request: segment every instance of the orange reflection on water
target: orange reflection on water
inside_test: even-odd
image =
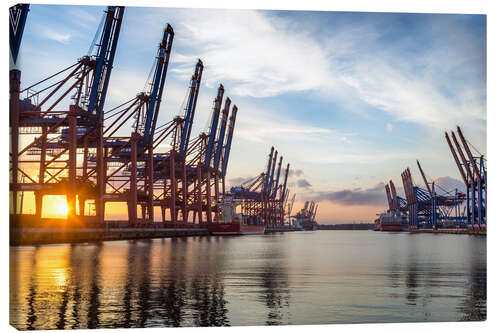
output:
[[[57,245],[11,248],[11,324],[20,329],[60,329],[118,327],[137,327],[154,326],[207,325],[209,321],[220,325],[226,323],[222,285],[216,280],[218,261],[212,261],[214,252],[208,249],[216,245],[208,238],[193,238],[188,239],[173,239],[107,242],[99,244]],[[206,317],[207,311],[214,311],[213,302],[221,306],[220,315]],[[200,251],[200,246],[206,250]]]

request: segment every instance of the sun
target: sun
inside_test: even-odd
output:
[[[50,218],[66,218],[69,210],[66,200],[66,196],[56,195],[48,195],[44,197],[43,208],[42,213],[43,211],[43,217]]]
[[[61,203],[56,203],[58,204],[54,207],[58,215],[62,215],[67,216],[68,211],[68,207],[66,203],[67,202],[59,202]]]

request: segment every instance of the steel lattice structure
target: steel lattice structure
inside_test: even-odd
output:
[[[148,226],[155,222],[154,207],[160,207],[162,226],[189,226],[213,222],[216,205],[226,192],[225,180],[238,108],[227,96],[223,107],[224,87],[220,84],[214,103],[209,130],[191,139],[192,128],[204,67],[202,60],[198,60],[188,88],[188,95],[183,114],[162,125],[157,125],[174,36],[174,29],[168,23],[164,29],[155,58],[154,69],[145,89],[129,100],[110,110],[104,111],[106,97],[123,18],[124,7],[107,6],[90,51],[74,64],[21,90],[20,71],[15,67],[10,73],[11,177],[11,185],[14,220],[22,214],[17,203],[18,194],[28,191],[35,192],[36,220],[42,218],[42,204],[44,195],[65,195],[68,203],[68,221],[100,224],[104,223],[106,202],[127,202],[128,226]],[[16,59],[28,10],[28,5],[18,5],[11,8],[11,53]],[[33,141],[19,150],[19,134],[35,137]],[[86,201],[95,205],[96,214],[86,215],[84,209]],[[39,177],[32,177],[25,166],[35,166]],[[131,123],[132,130],[129,136],[118,135]],[[160,151],[166,144],[171,148],[166,151]],[[138,207],[141,207],[142,217],[138,218]]]

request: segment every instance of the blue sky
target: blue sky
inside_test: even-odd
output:
[[[292,190],[298,193],[299,204],[309,198],[324,199],[318,212],[321,221],[371,220],[375,213],[383,208],[385,192],[379,190],[379,184],[392,178],[399,187],[403,169],[410,165],[416,182],[421,183],[414,160],[418,159],[431,179],[448,176],[458,179],[459,175],[444,139],[444,131],[460,125],[466,136],[481,152],[486,153],[486,15],[415,14],[186,9],[127,7],[125,14],[107,100],[108,109],[130,99],[144,87],[165,23],[171,23],[175,36],[159,123],[165,123],[181,110],[189,79],[198,58],[204,60],[205,68],[193,131],[194,135],[206,128],[212,102],[219,83],[224,84],[227,94],[239,108],[227,179],[239,180],[263,171],[270,148],[273,144],[295,171],[291,180]],[[23,87],[73,63],[87,52],[105,7],[31,5],[20,54]],[[348,193],[354,200],[338,200],[340,193]],[[130,134],[129,126],[121,134]]]

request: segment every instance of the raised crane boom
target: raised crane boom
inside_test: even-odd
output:
[[[464,167],[466,171],[469,178],[473,183],[475,185],[476,183],[469,165],[465,156],[457,139],[454,132],[452,131],[451,133],[453,141],[455,144],[457,150],[462,161]]]
[[[149,94],[149,104],[147,110],[147,114],[144,126],[143,141],[145,145],[152,144],[162,96],[171,50],[174,34],[173,28],[168,24],[164,31],[162,40],[158,50],[157,61],[153,78]]]
[[[204,69],[203,62],[199,59],[196,65],[194,73],[191,79],[189,96],[184,120],[184,124],[182,130],[179,152],[180,156],[185,156],[187,151],[193,122],[196,107],[201,81],[203,70]]]
[[[285,173],[285,177],[283,185],[283,190],[282,195],[280,199],[281,199],[282,202],[284,198],[283,196],[283,193],[285,193],[287,189],[287,182],[289,171],[290,164],[287,164],[287,167]]]
[[[228,130],[228,134],[227,134],[222,165],[222,177],[225,177],[228,163],[229,155],[231,147],[234,128],[235,126],[236,116],[238,109],[234,104],[233,106],[231,116],[229,120]]]
[[[314,206],[315,208],[316,204],[313,200],[313,202],[311,202],[309,209],[309,216],[313,217],[312,216],[314,210]]]
[[[392,180],[390,180],[390,184],[389,182],[391,193],[392,193],[393,209],[398,211],[399,213],[400,207],[399,203],[395,186]]]
[[[313,221],[315,221],[315,219],[318,208],[318,206],[320,205],[316,204],[314,212],[312,218]]]
[[[294,195],[293,195],[290,203],[289,203],[287,215],[290,216],[291,212],[293,208],[294,203],[296,195],[294,192]]]
[[[229,97],[226,97],[225,105],[223,110],[222,113],[222,119],[221,117],[219,132],[217,141],[217,145],[214,158],[214,171],[218,171],[221,158],[222,148],[223,147],[226,128],[231,101]]]
[[[277,155],[278,151],[276,150],[274,154],[272,166],[271,175],[269,179],[269,181],[266,194],[268,196],[270,195],[274,182],[274,174],[276,165]]]
[[[124,11],[124,7],[120,6],[108,6],[107,11],[106,18],[102,32],[96,59],[96,67],[94,74],[88,101],[87,110],[88,115],[93,114],[97,115],[99,120],[103,118],[103,109],[114,60],[119,35]]]
[[[472,154],[465,138],[459,126],[457,126],[457,131],[460,138],[465,151],[469,159],[469,161],[472,166],[472,168],[477,177],[477,179],[481,179],[482,181],[482,177],[476,162]]]
[[[389,209],[392,213],[394,211],[393,204],[393,199],[391,195],[391,191],[388,183],[387,185],[386,183],[385,188],[387,197],[389,208]]]
[[[280,159],[278,165],[278,169],[275,184],[272,195],[272,198],[275,199],[277,194],[278,187],[280,176],[281,169],[282,165],[283,156],[280,156]]]
[[[419,169],[426,187],[428,191],[431,198],[435,197],[434,196],[434,194],[430,187],[429,183],[427,181],[426,177],[422,168],[418,160],[417,161],[417,165]]]
[[[469,187],[465,173],[463,168],[459,160],[456,152],[452,144],[448,134],[449,133],[445,132],[445,137],[451,152],[453,156],[457,166],[459,170],[459,172],[465,185],[468,187]]]
[[[210,163],[213,153],[213,146],[218,123],[221,106],[224,92],[224,88],[222,84],[219,85],[217,96],[214,101],[214,106],[211,123],[209,136],[208,139],[208,143],[206,148],[204,164],[206,168],[210,168]]]
[[[272,147],[269,156],[267,168],[267,171],[265,175],[264,188],[263,190],[264,194],[267,193],[269,179],[271,167],[272,162],[272,158],[274,151],[274,147]]]
[[[15,66],[17,62],[18,55],[26,21],[29,10],[29,4],[18,4],[9,8],[9,17],[10,21],[9,30],[9,36],[10,48],[13,64]]]

